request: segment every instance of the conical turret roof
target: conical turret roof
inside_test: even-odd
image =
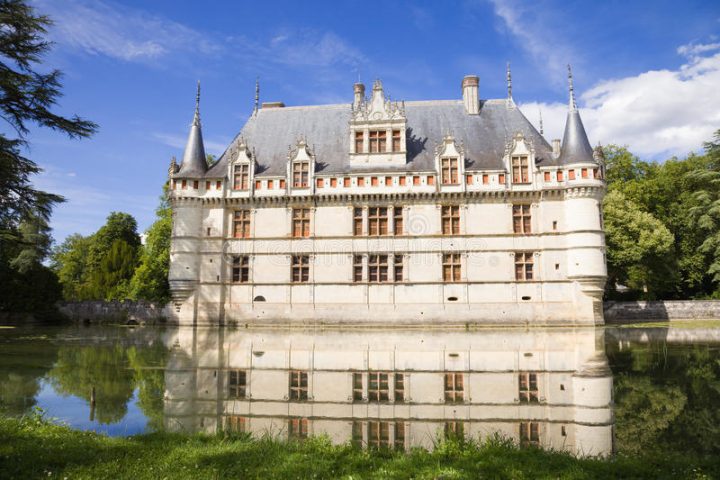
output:
[[[576,105],[572,80],[572,73],[568,64],[569,94],[569,109],[558,163],[562,164],[585,163],[589,162],[596,163],[593,156],[593,150],[590,144]]]
[[[199,113],[200,85],[198,81],[195,111],[181,165],[179,170],[175,177],[203,177],[207,169],[207,164],[202,135],[200,118]]]

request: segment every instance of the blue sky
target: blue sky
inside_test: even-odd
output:
[[[698,149],[720,125],[720,1],[646,1],[632,2],[504,1],[348,2],[126,1],[34,0],[36,8],[56,20],[49,34],[57,44],[46,64],[64,71],[64,93],[58,108],[63,114],[78,114],[100,124],[99,133],[89,140],[71,141],[49,131],[32,132],[30,154],[46,171],[35,179],[36,186],[67,196],[68,202],[56,208],[51,224],[58,242],[71,233],[89,234],[99,228],[110,211],[125,211],[137,217],[141,231],[150,225],[171,156],[180,158],[193,112],[196,80],[202,80],[201,114],[207,152],[219,155],[241,127],[252,109],[256,76],[260,77],[261,101],[282,101],[289,105],[351,102],[353,82],[359,77],[367,84],[380,77],[388,93],[397,100],[458,99],[463,75],[479,74],[481,98],[502,98],[506,96],[505,64],[512,63],[513,97],[535,124],[541,109],[548,139],[561,136],[567,103],[566,63],[572,63],[581,113],[592,142],[627,144],[643,158],[659,160]]]

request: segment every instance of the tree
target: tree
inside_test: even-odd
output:
[[[170,241],[172,225],[172,213],[168,200],[169,191],[167,183],[163,190],[163,194],[160,198],[161,202],[156,211],[157,220],[153,224],[146,232],[145,243],[142,249],[139,265],[131,281],[131,296],[135,299],[142,299],[166,303],[170,298],[168,281],[170,250]]]
[[[88,269],[88,256],[92,238],[83,236],[79,234],[74,234],[67,237],[64,242],[55,248],[52,253],[51,260],[51,268],[55,271],[62,286],[64,299],[70,301],[78,301],[90,298],[87,287]]]
[[[96,131],[98,125],[75,116],[67,118],[51,112],[61,94],[60,74],[59,70],[39,71],[41,61],[52,45],[45,38],[50,21],[47,17],[36,14],[34,9],[21,0],[0,1],[0,116],[11,128],[15,136],[0,132],[0,277],[3,287],[3,299],[0,303],[0,309],[21,309],[26,312],[31,306],[40,307],[32,282],[39,281],[49,286],[52,281],[52,273],[41,264],[49,248],[49,230],[47,224],[53,205],[63,200],[60,196],[38,190],[32,186],[31,177],[40,171],[40,167],[23,153],[29,145],[27,139],[31,125],[50,128],[74,138],[88,137]],[[46,295],[45,305],[53,301],[52,295]],[[23,293],[32,298],[22,304]]]

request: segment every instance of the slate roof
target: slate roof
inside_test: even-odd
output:
[[[579,113],[576,108],[572,108],[568,113],[561,151],[558,161],[562,164],[577,163],[586,163],[584,162],[596,163],[593,156],[593,150],[588,139],[581,119]]]
[[[559,165],[559,159],[553,158],[551,147],[515,105],[509,106],[507,100],[482,100],[479,115],[466,115],[462,100],[404,102],[407,121],[407,163],[401,167],[375,167],[372,171],[434,171],[434,150],[448,131],[464,146],[468,170],[505,169],[502,159],[507,142],[519,131],[534,145],[537,163],[541,166]],[[351,104],[330,105],[261,109],[251,117],[217,162],[206,172],[205,177],[217,178],[226,176],[228,160],[233,157],[242,138],[250,149],[255,151],[257,164],[256,177],[285,176],[289,148],[296,144],[299,137],[306,139],[316,157],[316,172],[324,174],[357,172],[362,170],[350,167],[350,134]]]
[[[198,109],[196,108],[195,114],[184,152],[183,159],[179,171],[174,175],[177,177],[196,178],[200,178],[205,176],[207,169],[207,164],[203,141]]]

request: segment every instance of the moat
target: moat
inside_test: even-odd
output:
[[[16,416],[41,409],[45,416],[76,428],[123,436],[158,430],[213,433],[222,430],[297,439],[323,434],[336,444],[351,442],[363,446],[409,449],[416,446],[432,449],[439,437],[487,438],[497,433],[522,445],[531,444],[581,455],[675,451],[703,454],[719,454],[720,325],[679,324],[674,326],[553,329],[409,330],[324,330],[310,331],[92,326],[0,328],[0,414]]]

